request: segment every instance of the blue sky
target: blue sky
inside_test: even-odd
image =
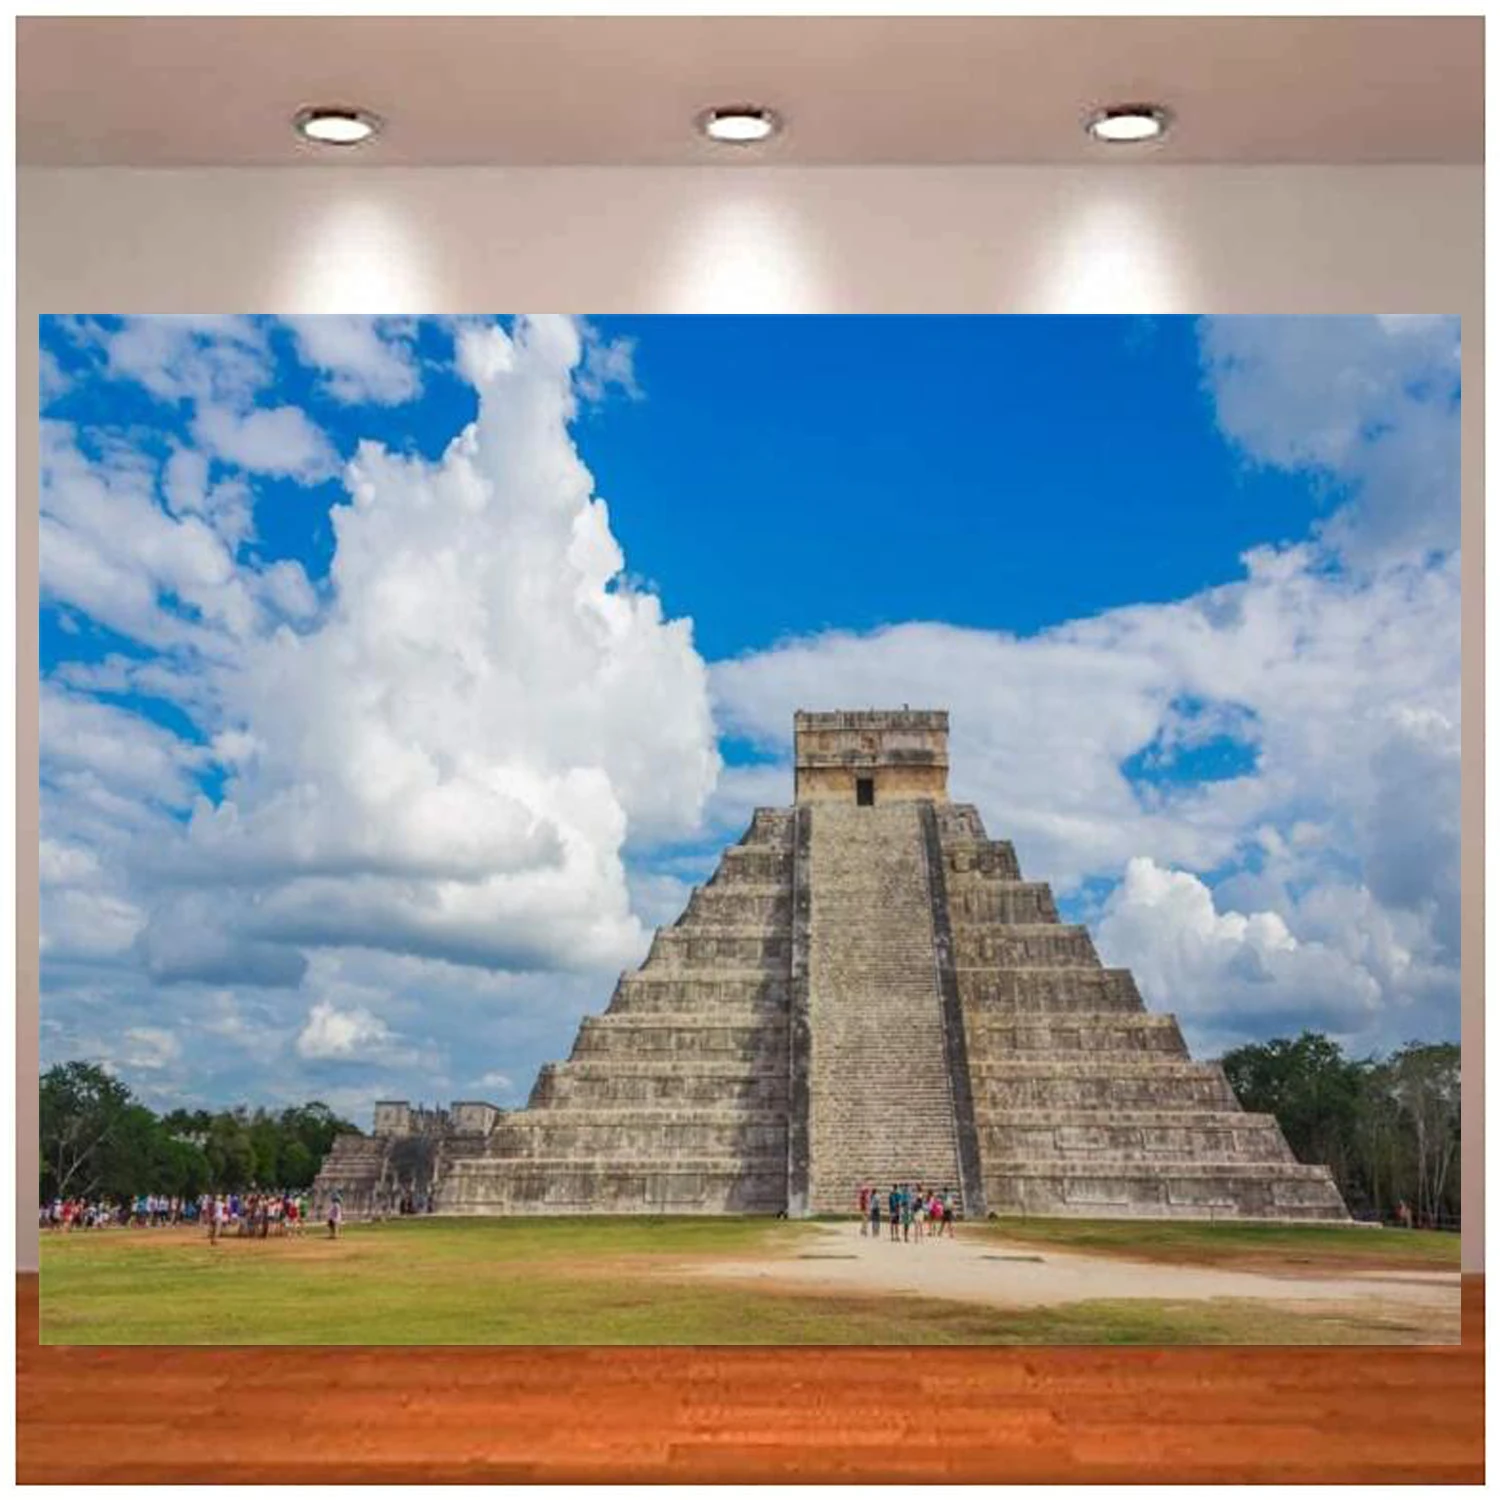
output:
[[[1176,598],[1234,576],[1245,547],[1306,532],[1312,498],[1307,482],[1247,464],[1215,426],[1191,319],[750,317],[597,320],[604,336],[634,340],[636,378],[648,399],[610,402],[587,416],[578,429],[579,449],[599,477],[632,568],[660,583],[672,609],[692,616],[700,648],[712,658],[770,645],[782,635],[921,619],[1023,632],[1125,603]]]
[[[1457,1032],[1458,332],[1456,320],[1099,318],[43,319],[43,1060],[96,1055],[157,1101],[323,1096],[359,1115],[375,1095],[523,1097],[538,1062],[566,1053],[573,1029],[761,802],[785,802],[791,708],[905,701],[951,708],[955,787],[1097,933],[1106,959],[1136,966],[1153,1009],[1176,1009],[1199,1051],[1313,1024],[1366,1048]]]

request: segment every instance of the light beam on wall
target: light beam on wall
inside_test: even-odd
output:
[[[436,240],[411,215],[373,197],[342,191],[350,179],[340,174],[341,179],[319,195],[317,208],[309,213],[305,232],[287,238],[287,260],[277,276],[276,312],[308,313],[417,314],[445,305],[431,262],[430,247]],[[322,172],[307,175],[321,188],[328,179]]]
[[[1131,195],[1109,191],[1088,195],[1061,216],[1055,231],[1038,237],[1045,254],[1035,273],[1039,287],[1035,310],[1046,312],[1117,314],[1194,312],[1207,303],[1194,286],[1191,263],[1172,233],[1163,213],[1136,184]]]
[[[675,234],[676,250],[664,256],[656,305],[675,313],[824,312],[837,310],[837,300],[797,211],[760,184],[736,183],[737,191],[725,194],[722,180],[712,183],[712,194],[698,200]]]

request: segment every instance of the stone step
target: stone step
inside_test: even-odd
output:
[[[669,1071],[679,1076],[701,1076],[728,1080],[772,1072],[767,1066],[728,1060],[683,1061],[667,1065],[658,1061],[605,1060],[585,1060],[543,1064],[544,1068],[577,1076],[648,1076]]]
[[[819,1123],[830,1126],[860,1125],[860,1133],[870,1137],[893,1135],[929,1139],[950,1139],[952,1126],[948,1116],[947,1093],[934,1087],[910,1090],[903,1102],[904,1111],[893,1107],[889,1119],[877,1116],[877,1111],[885,1104],[888,1108],[892,1093],[889,1084],[883,1091],[872,1084],[863,1089],[849,1083],[844,1083],[844,1097],[820,1113]],[[924,1121],[914,1117],[923,1106],[936,1110],[935,1116]]]
[[[1172,1162],[1168,1165],[1175,1176],[1208,1180],[1230,1174],[1248,1181],[1292,1181],[1316,1183],[1331,1179],[1328,1168],[1322,1165],[1293,1162],[1241,1162],[1208,1160]],[[1056,1177],[1085,1182],[1100,1177],[1137,1175],[1129,1164],[1122,1164],[1118,1171],[1102,1169],[1090,1162],[1072,1162],[1059,1159],[1037,1161],[997,1159],[986,1163],[986,1170],[1001,1178]]]
[[[691,1171],[733,1172],[741,1167],[744,1158],[738,1153],[723,1153],[718,1155],[703,1154],[683,1159],[672,1155],[644,1155],[629,1163],[632,1170],[675,1173]],[[611,1154],[591,1158],[565,1154],[551,1157],[540,1156],[529,1159],[527,1165],[533,1167],[552,1167],[563,1170],[570,1166],[578,1170],[617,1169],[620,1159]],[[508,1159],[495,1157],[473,1157],[453,1164],[453,1171],[471,1172],[477,1175],[506,1172],[511,1164]]]
[[[602,1058],[643,1059],[647,1057],[712,1059],[716,1057],[744,1061],[785,1062],[787,1054],[787,1023],[784,1015],[773,1024],[717,1025],[703,1017],[654,1017],[649,1020],[633,1016],[585,1017],[570,1053],[573,1060]]]
[[[1223,1080],[1223,1071],[1217,1062],[1201,1062],[1189,1060],[1101,1056],[1086,1056],[1079,1058],[1053,1059],[1014,1058],[982,1059],[971,1062],[971,1071],[982,1076],[998,1079],[1040,1076],[1054,1077],[1123,1076],[1154,1078],[1193,1077],[1207,1074]]]
[[[1078,1012],[1061,1018],[999,1018],[992,1015],[966,1023],[970,1061],[1007,1061],[1023,1054],[1027,1060],[1069,1060],[1071,1054],[1132,1054],[1144,1052],[1187,1060],[1188,1052],[1175,1016],[1168,1014],[1127,1014]]]
[[[1067,966],[1100,967],[1100,962],[1089,933],[1083,925],[1048,923],[955,927],[953,934],[953,960],[957,969]]]
[[[325,1162],[324,1168],[317,1176],[312,1186],[313,1197],[329,1197],[335,1187],[343,1194],[354,1192],[370,1193],[376,1190],[384,1177],[384,1168],[372,1171],[351,1170],[333,1162]]]
[[[1297,1164],[1229,1161],[1153,1161],[1149,1164],[987,1159],[983,1167],[989,1211],[1000,1214],[1212,1218],[1218,1217],[1348,1219],[1327,1167]]]
[[[978,1062],[970,1066],[977,1114],[982,1124],[990,1110],[1042,1109],[1069,1110],[1180,1108],[1191,1110],[1236,1108],[1237,1101],[1218,1065],[1172,1060],[1150,1061],[1130,1059],[1081,1057],[1071,1062]]]
[[[498,1125],[484,1145],[483,1154],[490,1159],[533,1159],[538,1158],[613,1159],[625,1167],[640,1159],[712,1157],[748,1161],[772,1156],[784,1169],[786,1149],[786,1117],[765,1111],[737,1116],[722,1111],[682,1112],[593,1112],[556,1109],[520,1112]]]
[[[980,814],[974,805],[956,802],[939,802],[933,805],[941,842],[945,845],[950,841],[975,841],[989,843]]]
[[[787,970],[790,960],[790,936],[785,933],[768,934],[757,928],[660,928],[655,936],[643,967],[682,971],[756,968]]]
[[[786,1005],[789,982],[787,974],[768,971],[760,967],[726,967],[711,972],[689,975],[660,968],[638,969],[621,976],[615,991],[615,998],[638,998],[653,1004],[668,1001],[679,1008],[690,1009],[699,1004],[714,1004],[722,1001]]]
[[[1238,1109],[1197,1109],[1066,1110],[1051,1108],[1019,1108],[1015,1109],[993,1109],[986,1112],[984,1119],[992,1124],[1021,1127],[1082,1124],[1111,1126],[1115,1124],[1138,1128],[1186,1125],[1204,1129],[1271,1128],[1276,1124],[1274,1115]]]
[[[787,1001],[770,998],[746,1000],[731,998],[706,999],[685,1010],[682,997],[664,988],[642,987],[623,992],[614,999],[605,1015],[612,1019],[635,1019],[648,1023],[657,1016],[687,1014],[699,1024],[786,1025],[788,1018]]]
[[[954,1170],[951,1144],[948,1140],[924,1138],[906,1134],[893,1134],[885,1136],[860,1136],[845,1143],[836,1161],[826,1165],[812,1177],[812,1188],[815,1197],[833,1183],[876,1170],[895,1172],[920,1171],[926,1176],[952,1174]]]
[[[985,880],[977,882],[964,876],[948,882],[949,911],[955,934],[961,927],[986,924],[1051,924],[1060,921],[1050,885],[1040,882]]]
[[[790,888],[793,866],[793,855],[790,847],[784,850],[752,845],[735,845],[725,850],[710,883],[711,885],[747,882]]]
[[[1082,1114],[1025,1120],[1013,1115],[1002,1117],[990,1114],[978,1125],[984,1161],[1066,1161],[1153,1162],[1161,1159],[1277,1163],[1294,1161],[1273,1116],[1202,1112],[1115,1112],[1092,1117]]]
[[[1002,1013],[1049,1015],[1081,1011],[1096,1014],[1111,1012],[1144,1013],[1144,1003],[1129,970],[1105,968],[1061,968],[1048,966],[958,970],[957,982],[967,1021],[971,1017]]]
[[[784,1120],[784,1112],[775,1108],[750,1109],[710,1103],[690,1106],[660,1105],[612,1105],[593,1107],[559,1107],[545,1111],[521,1109],[506,1112],[501,1120],[528,1126],[564,1117],[586,1123],[659,1125],[685,1122],[714,1124],[735,1123],[769,1124]]]
[[[707,902],[728,901],[738,897],[753,897],[790,899],[791,881],[767,881],[736,877],[726,879],[717,873],[705,883],[695,887],[690,895],[701,895]]]
[[[784,852],[790,851],[794,816],[792,809],[778,808],[758,808],[753,813],[751,823],[740,843],[740,847],[769,848]]]
[[[670,1214],[775,1213],[785,1202],[785,1162],[767,1162],[763,1168],[751,1169],[738,1157],[643,1160],[625,1165],[611,1158],[591,1161],[569,1157],[509,1161],[467,1160],[456,1164],[436,1196],[438,1212],[453,1214],[544,1213],[553,1214]]]
[[[1008,841],[993,841],[986,838],[966,838],[941,835],[946,878],[952,880],[971,878],[977,881],[987,879],[1008,882],[1023,879],[1013,846]]]
[[[769,1030],[784,1037],[789,1023],[786,1007],[766,1004],[720,1002],[715,1005],[684,1011],[662,1006],[644,1009],[614,1008],[600,1016],[585,1017],[581,1024],[596,1029],[665,1029],[672,1028],[721,1030],[727,1028],[746,1030]]]
[[[352,1161],[367,1157],[378,1160],[383,1159],[386,1147],[383,1140],[373,1137],[349,1135],[340,1135],[335,1138],[329,1153],[330,1157],[336,1155],[342,1159]]]
[[[381,1206],[387,1190],[388,1167],[394,1142],[388,1138],[344,1134],[336,1137],[311,1187],[313,1212],[316,1219],[324,1217],[330,1208],[334,1191],[338,1191],[343,1212],[351,1218],[367,1218]]]
[[[767,890],[761,887],[718,886],[711,884],[695,889],[676,925],[680,927],[705,928],[758,928],[764,931],[789,932],[791,913],[791,894],[789,888]]]
[[[651,1063],[569,1061],[545,1065],[539,1074],[527,1107],[540,1109],[557,1108],[642,1106],[710,1106],[784,1110],[787,1106],[788,1070],[784,1065],[769,1070],[757,1064],[717,1063],[676,1059]]]
[[[594,1030],[634,1031],[675,1028],[720,1030],[728,1028],[771,1029],[784,1032],[788,1016],[783,1008],[741,1004],[736,1008],[745,1019],[741,1020],[728,1013],[728,1003],[717,1009],[671,1010],[663,1009],[647,1012],[612,1011],[582,1018],[581,1026]]]

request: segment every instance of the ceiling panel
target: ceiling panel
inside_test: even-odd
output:
[[[18,21],[18,155],[21,165],[349,165],[670,165],[750,161],[801,165],[1132,162],[1305,163],[1481,162],[1483,149],[1483,21],[1477,18],[28,18]],[[1079,123],[1092,106],[1118,100],[1160,100],[1179,116],[1173,135],[1159,146],[1111,150],[1087,139]],[[358,152],[315,150],[297,141],[287,122],[300,105],[339,102],[365,106],[388,117],[386,134]],[[703,107],[740,100],[774,105],[788,121],[782,137],[755,148],[715,148],[697,137],[690,122]]]

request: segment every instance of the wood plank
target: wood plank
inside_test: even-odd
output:
[[[1483,1276],[1464,1276],[1461,1346],[1318,1349],[723,1349],[74,1349],[38,1346],[37,1277],[17,1278],[18,1481],[39,1482],[694,1482],[935,1478],[976,1482],[1483,1482]]]

